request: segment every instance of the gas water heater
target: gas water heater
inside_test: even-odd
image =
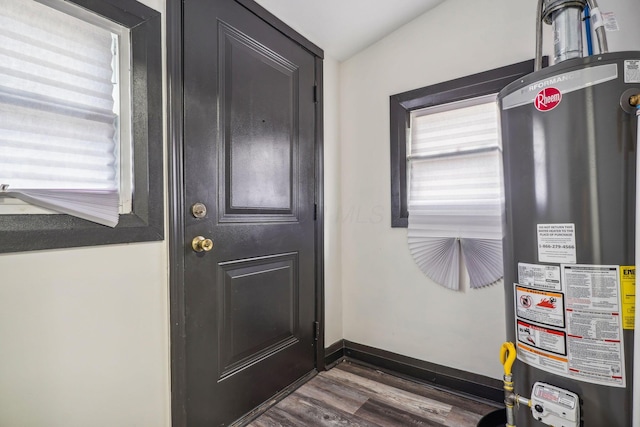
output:
[[[505,205],[507,230],[504,242],[504,279],[506,294],[508,342],[500,354],[505,365],[505,403],[507,407],[507,426],[530,427],[549,425],[557,427],[632,427],[632,403],[635,291],[635,239],[637,107],[640,102],[640,51],[608,52],[605,26],[611,18],[600,10],[595,0],[541,0],[538,8],[537,71],[507,86],[498,96],[501,119],[506,198]],[[542,21],[552,25],[554,37],[554,65],[541,70]],[[586,34],[593,35],[595,55],[582,55],[591,38],[584,36],[585,15],[593,28]]]

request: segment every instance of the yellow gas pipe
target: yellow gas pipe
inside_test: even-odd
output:
[[[505,427],[515,427],[515,405],[521,403],[531,407],[531,400],[521,397],[514,393],[514,388],[512,378],[512,367],[516,358],[516,350],[514,344],[510,342],[504,342],[500,351],[500,360],[504,370],[503,384],[505,399],[504,397],[504,402],[506,410],[507,422]]]
[[[510,342],[504,342],[501,348],[500,357],[501,363],[504,369],[504,376],[511,376],[512,374],[511,370],[516,358],[516,352],[514,344]]]

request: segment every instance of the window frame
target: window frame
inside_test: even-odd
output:
[[[529,60],[452,80],[390,96],[390,130],[391,194],[391,228],[406,228],[408,224],[407,153],[407,134],[410,124],[410,113],[415,110],[436,106],[497,93],[510,83],[534,71],[534,60]],[[548,65],[545,57],[544,66]]]
[[[131,142],[134,189],[131,212],[120,216],[119,223],[114,229],[65,214],[54,214],[50,215],[32,214],[0,215],[0,253],[150,241],[164,240],[163,159],[163,115],[161,36],[161,13],[135,0],[66,0],[130,30],[131,68]]]

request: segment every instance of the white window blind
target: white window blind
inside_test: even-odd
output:
[[[45,208],[76,216],[113,227],[118,223],[119,188],[117,115],[114,111],[114,57],[117,44],[111,31],[31,0],[0,0],[0,195],[14,197]]]
[[[463,104],[459,103],[412,112],[411,129],[408,151],[409,187],[408,212],[408,242],[410,251],[421,270],[430,278],[448,288],[456,290],[460,289],[460,274],[463,262],[469,275],[471,287],[476,288],[490,284],[503,277],[502,252],[502,233],[503,190],[501,160],[501,152],[495,96],[475,100]]]

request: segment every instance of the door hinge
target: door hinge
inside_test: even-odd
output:
[[[314,340],[317,341],[318,341],[320,333],[320,323],[316,321],[314,323]]]
[[[317,84],[314,84],[313,91],[313,101],[314,103],[318,103],[319,99],[318,86]]]
[[[317,219],[317,208],[318,208],[317,204],[314,203],[314,207],[313,216],[314,221],[318,220]]]

